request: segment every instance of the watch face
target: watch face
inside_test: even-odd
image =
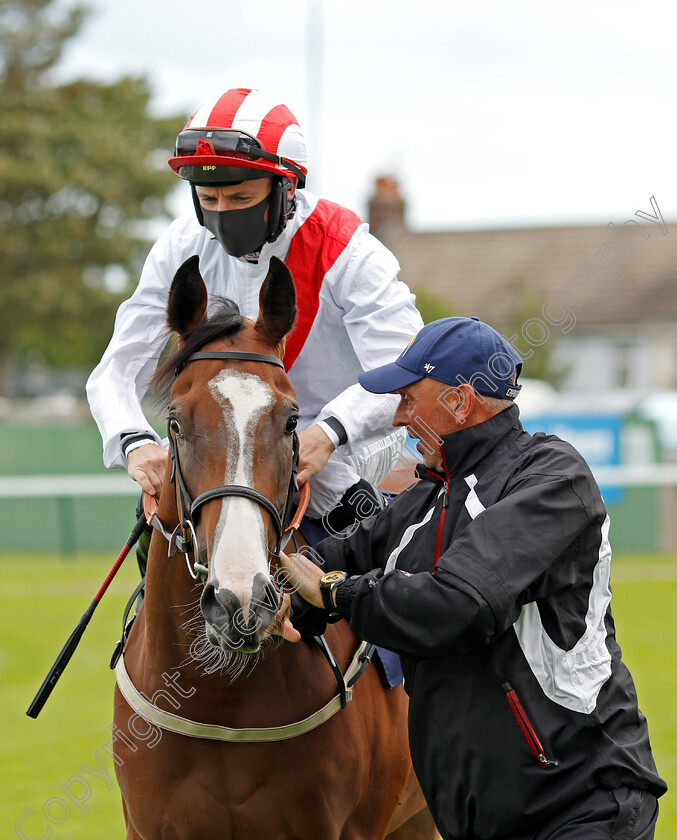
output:
[[[345,572],[341,571],[332,571],[324,574],[321,579],[321,582],[326,583],[331,583],[344,577]]]

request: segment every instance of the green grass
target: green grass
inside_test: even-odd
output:
[[[35,811],[21,824],[25,837],[36,840],[52,828],[51,840],[110,840],[124,837],[120,800],[114,776],[112,759],[102,749],[110,737],[114,677],[107,664],[120,628],[122,609],[138,578],[134,557],[128,559],[97,610],[73,658],[37,720],[29,719],[24,713],[62,645],[89,604],[115,558],[107,555],[71,559],[23,555],[15,557],[0,556],[0,605],[2,625],[0,660],[2,740],[0,750],[0,776],[3,794],[0,798],[0,837],[15,837],[15,820],[28,809]],[[648,718],[653,749],[658,768],[673,790],[677,784],[677,556],[616,556],[613,577],[613,609],[625,661],[635,678],[640,706]],[[44,805],[55,820],[64,816],[55,797],[68,800],[62,788],[71,785],[76,796],[85,792],[75,779],[76,775],[90,780],[91,795],[80,809],[71,802],[70,816],[61,824],[49,823],[43,814]],[[673,840],[677,835],[677,806],[671,790],[661,801],[661,812],[656,840]],[[80,769],[85,765],[100,774],[96,777]],[[100,771],[100,760],[110,779]]]
[[[614,556],[612,579],[613,596],[612,605],[618,640],[623,652],[623,659],[634,677],[640,708],[647,718],[652,748],[659,772],[668,784],[669,790],[660,800],[660,813],[655,840],[674,840],[677,836],[677,710],[677,557],[666,558],[653,555]]]
[[[3,795],[0,799],[0,837],[15,837],[15,821],[28,808],[35,812],[21,823],[22,832],[31,840],[41,838],[52,827],[52,839],[93,840],[126,837],[112,759],[102,748],[111,736],[114,676],[107,666],[116,639],[120,634],[122,609],[138,578],[135,558],[129,557],[99,605],[72,660],[36,721],[27,717],[24,713],[66,639],[91,601],[115,559],[109,555],[68,560],[24,555],[12,558],[0,557],[2,636],[0,651],[0,678],[3,687],[0,709],[3,731],[0,752],[0,773]],[[72,803],[69,817],[61,824],[50,823],[43,814],[44,805],[56,821],[66,815],[54,797],[69,801],[61,787],[71,785],[75,796],[84,797],[85,789],[76,781],[68,781],[76,775],[90,780],[91,797],[82,804],[86,812]],[[98,777],[81,770],[84,764],[99,773]],[[101,771],[101,761],[109,777]]]

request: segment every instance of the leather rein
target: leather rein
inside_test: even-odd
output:
[[[184,553],[190,575],[195,579],[208,573],[207,567],[199,561],[199,550],[194,523],[194,518],[201,507],[207,502],[217,498],[237,496],[251,500],[269,513],[276,533],[276,542],[272,555],[278,558],[283,536],[289,530],[297,531],[308,503],[309,491],[307,483],[302,487],[300,504],[292,521],[288,523],[291,512],[293,496],[298,489],[297,476],[299,456],[299,439],[295,430],[292,434],[293,456],[291,474],[284,508],[281,514],[273,502],[261,492],[246,485],[230,484],[210,488],[192,499],[186,485],[181,468],[176,439],[180,432],[178,421],[171,417],[168,421],[168,437],[172,469],[170,479],[175,491],[179,523],[171,534],[164,526],[157,515],[157,503],[154,497],[144,496],[144,506],[147,522],[162,533],[169,543],[169,554]],[[239,351],[203,351],[192,354],[183,365],[193,361],[219,359],[248,361],[272,364],[284,368],[282,360],[273,355]],[[189,554],[193,554],[193,563],[191,567]],[[175,372],[177,377],[183,366]]]

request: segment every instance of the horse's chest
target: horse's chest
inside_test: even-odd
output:
[[[177,840],[308,840],[338,840],[352,809],[346,802],[334,802],[330,792],[342,787],[337,769],[331,766],[323,767],[315,760],[302,755],[281,757],[279,744],[263,745],[231,745],[187,739],[164,732],[161,743],[144,757],[135,754],[135,779],[124,784],[124,796],[129,815],[144,840],[164,840],[167,836]]]

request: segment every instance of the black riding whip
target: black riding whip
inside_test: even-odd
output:
[[[119,555],[88,608],[67,640],[25,714],[36,719],[72,656],[98,604],[127,555],[138,540],[146,524],[146,515],[142,513]]]

